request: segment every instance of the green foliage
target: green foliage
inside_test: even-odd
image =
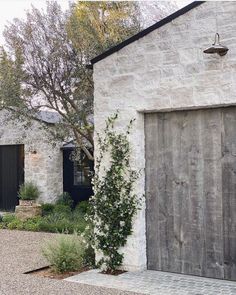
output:
[[[100,153],[96,161],[96,173],[93,180],[95,195],[91,200],[92,209],[89,218],[91,223],[95,229],[93,235],[90,239],[94,244],[95,249],[103,253],[102,259],[100,259],[99,264],[103,269],[112,271],[118,268],[122,263],[124,255],[119,252],[120,248],[126,244],[127,238],[132,232],[132,224],[133,218],[139,208],[140,199],[137,195],[133,193],[133,186],[139,175],[140,174],[132,169],[130,163],[130,147],[128,139],[132,122],[131,120],[128,126],[126,133],[116,133],[113,128],[118,115],[116,114],[112,117],[108,118],[103,138],[98,134],[99,149]],[[102,168],[101,164],[106,153],[110,153],[110,162],[108,167],[103,168],[101,176],[100,174]]]
[[[2,217],[2,223],[0,220],[0,228],[17,229],[33,231],[42,231],[56,233],[70,233],[70,234],[75,232],[79,233],[83,233],[88,223],[85,219],[84,215],[86,215],[81,211],[77,210],[73,210],[68,206],[61,204],[55,205],[47,204],[42,205],[44,213],[42,217],[30,218],[25,221],[20,220],[13,214],[7,214]]]
[[[52,213],[42,217],[30,218],[24,221],[19,219],[13,214],[5,214],[0,222],[0,229],[22,230],[33,231],[41,231],[74,234],[72,238],[70,235],[55,240],[52,244],[45,246],[44,251],[45,255],[55,271],[60,272],[77,270],[83,266],[95,266],[95,257],[94,250],[90,247],[86,248],[84,243],[75,234],[76,232],[80,234],[84,232],[87,225],[84,216],[73,210],[68,217],[64,211],[62,214],[56,213]]]
[[[88,266],[92,268],[96,268],[95,252],[93,247],[90,245],[86,245],[84,254],[83,261],[84,265]]]
[[[39,221],[38,226],[40,231],[50,232],[67,233],[71,233],[76,232],[80,233],[83,232],[86,226],[85,220],[82,217],[81,220],[77,220],[73,218],[73,214],[71,212],[71,215],[67,215],[59,213],[53,213],[43,218]]]
[[[7,107],[13,105],[19,107],[22,101],[18,99],[21,95],[21,81],[22,77],[21,64],[19,57],[19,52],[16,51],[16,57],[15,61],[11,60],[4,48],[0,47],[0,109],[3,107]],[[4,99],[7,97],[9,99]]]
[[[73,201],[69,193],[67,192],[63,192],[58,198],[56,202],[56,205],[63,205],[68,206],[72,208],[73,204]]]
[[[2,228],[5,228],[13,230],[14,229],[18,230],[37,231],[39,230],[38,223],[39,222],[41,217],[30,218],[24,221],[21,220],[16,217],[15,214],[5,214],[2,223]]]
[[[26,183],[21,185],[18,194],[19,198],[23,200],[35,200],[39,197],[40,193],[39,189],[38,188],[34,183],[30,182],[26,182]]]
[[[15,218],[15,214],[14,214],[6,213],[8,214],[4,214],[4,216],[2,218],[2,222],[6,224],[7,224],[15,220],[16,216]]]
[[[8,224],[7,228],[11,230],[17,229],[18,230],[22,230],[23,228],[23,222],[21,220],[17,219],[14,220]]]
[[[44,256],[48,261],[52,267],[55,272],[60,273],[79,270],[83,265],[84,249],[84,245],[79,237],[75,235],[71,236],[62,236],[48,243],[43,247],[42,252]]]
[[[41,219],[40,217],[34,217],[36,218],[31,218],[24,221],[22,225],[22,228],[20,228],[28,231],[39,231],[39,223]],[[19,229],[18,227],[17,229]]]
[[[57,214],[66,215],[70,215],[71,213],[71,208],[69,206],[61,204],[56,204],[58,205],[55,205],[53,212]]]
[[[51,214],[53,212],[54,208],[55,205],[50,203],[46,203],[41,205],[42,211],[42,216],[45,216]]]
[[[84,232],[85,229],[87,225],[87,221],[85,221],[84,215],[78,214],[74,211],[70,211],[70,208],[65,206],[60,205],[56,206],[55,205],[55,210],[53,213],[43,217],[38,221],[38,230],[48,232],[68,233],[72,233],[75,232],[80,233]]]
[[[22,230],[23,228],[23,221],[19,220],[14,214],[5,214],[2,223],[2,228],[5,228],[13,230],[14,229]]]
[[[76,206],[75,211],[76,212],[78,212],[78,214],[87,214],[89,210],[89,202],[87,201],[82,201]]]
[[[79,1],[75,4],[70,6],[69,11],[64,13],[57,1],[48,1],[46,11],[31,8],[24,19],[14,19],[5,29],[4,34],[6,46],[2,51],[2,57],[0,61],[0,101],[4,108],[11,111],[10,119],[21,119],[28,122],[36,119],[38,122],[38,113],[46,108],[58,112],[61,116],[60,122],[54,124],[54,128],[48,128],[48,125],[41,122],[43,129],[47,131],[50,141],[61,140],[73,136],[77,146],[83,150],[89,159],[93,161],[93,150],[87,149],[87,145],[93,147],[93,124],[89,118],[93,112],[93,87],[92,71],[86,67],[91,58],[101,53],[109,47],[113,46],[139,31],[140,26],[139,15],[139,7],[136,1],[97,1]],[[43,99],[32,101],[38,95]]]
[[[57,214],[51,214],[53,215],[48,215],[48,216],[42,219],[38,222],[38,230],[40,231],[62,233],[73,233],[75,229],[75,225],[69,220],[67,218]]]
[[[80,49],[88,60],[100,53],[124,40],[138,32],[140,29],[140,11],[138,2],[132,1],[78,1],[76,5],[73,7],[67,28],[70,37],[76,49]]]
[[[78,146],[85,150],[93,160],[93,157],[84,145],[84,141],[88,144],[93,144],[93,125],[87,116],[92,113],[93,103],[93,94],[92,71],[86,68],[86,62],[84,57],[80,50],[74,47],[73,43],[70,39],[67,30],[68,21],[71,11],[63,12],[60,7],[57,1],[47,1],[47,9],[41,10],[33,8],[27,12],[26,18],[22,19],[15,18],[5,29],[4,34],[6,47],[3,50],[3,57],[0,61],[0,71],[2,69],[3,74],[0,73],[0,101],[5,109],[10,110],[9,117],[12,119],[22,119],[22,122],[36,120],[42,122],[42,128],[48,132],[44,134],[49,135],[49,142],[53,143],[58,140],[66,139],[74,134],[74,139]],[[45,110],[45,107],[49,110],[57,111],[61,116],[60,122],[56,123],[53,128],[49,128],[43,121],[38,120],[38,116],[39,112]],[[33,101],[33,97],[40,95],[41,100]]]

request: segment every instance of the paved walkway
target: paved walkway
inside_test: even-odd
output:
[[[41,246],[45,240],[55,239],[55,234],[40,233],[17,231],[0,230],[0,295],[78,295],[134,295],[138,293],[125,292],[114,289],[109,289],[101,287],[84,285],[65,281],[39,277],[34,275],[24,274],[24,272],[39,268],[47,265],[47,262],[41,257]]]
[[[129,272],[116,276],[100,274],[98,270],[92,270],[66,279],[67,281],[110,288],[115,288],[126,291],[133,291],[141,294],[160,295],[232,295],[236,295],[236,282],[225,281],[221,280],[203,278],[194,276],[190,276],[154,271],[133,272]]]
[[[116,277],[107,275],[101,274],[96,270],[85,272],[62,281],[58,280],[39,277],[23,273],[38,268],[48,265],[41,255],[41,246],[45,241],[55,238],[56,234],[39,233],[16,231],[0,230],[0,295],[75,295],[135,295],[139,294],[164,295],[236,295],[236,282],[225,281],[173,274],[153,271],[135,272],[128,272]]]

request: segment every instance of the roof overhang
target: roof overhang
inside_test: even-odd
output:
[[[135,35],[122,42],[115,46],[107,50],[101,54],[97,56],[91,60],[89,66],[88,64],[86,68],[93,69],[93,65],[109,56],[114,53],[118,51],[126,46],[143,37],[155,30],[165,25],[180,16],[200,5],[207,1],[195,1],[184,7],[170,15],[165,18],[164,18],[153,25],[141,31]]]

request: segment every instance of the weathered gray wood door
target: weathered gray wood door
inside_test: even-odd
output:
[[[159,270],[217,278],[236,280],[236,107],[227,108],[147,114],[145,116],[146,158],[146,189],[147,207],[146,211],[147,227],[147,247],[148,269]]]

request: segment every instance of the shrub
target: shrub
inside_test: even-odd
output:
[[[70,215],[71,213],[71,209],[68,205],[60,204],[56,204],[54,207],[54,208],[53,212],[56,213],[63,215]]]
[[[42,216],[45,216],[51,214],[53,211],[55,206],[54,204],[46,203],[41,205],[42,211]]]
[[[83,265],[84,249],[84,245],[81,241],[78,236],[74,235],[72,236],[62,236],[48,243],[44,246],[42,250],[43,256],[47,259],[51,266],[54,271],[58,273],[62,273],[70,271],[75,271],[80,269]]]
[[[75,226],[72,220],[70,220],[69,216],[63,216],[62,214],[58,213],[54,213],[40,219],[39,223],[38,221],[38,226],[40,231],[50,232],[61,233],[73,233],[75,230]]]
[[[80,203],[76,206],[75,211],[80,213],[83,214],[83,215],[88,213],[89,209],[89,202],[87,201],[80,201],[82,202],[78,202]]]
[[[23,229],[29,231],[39,231],[39,223],[41,219],[41,217],[33,217],[35,218],[31,218],[24,221],[23,225]]]
[[[7,224],[7,228],[12,230],[15,229],[22,230],[23,228],[23,222],[20,220],[16,218],[14,220]]]
[[[88,245],[85,249],[83,260],[83,262],[85,266],[89,266],[93,268],[96,268],[95,253],[94,249],[90,246],[92,245]]]
[[[26,183],[21,185],[18,194],[19,198],[23,200],[35,200],[39,197],[40,193],[38,188],[34,183],[30,182],[26,182]]]
[[[78,233],[82,233],[84,232],[87,225],[88,224],[87,221],[86,221],[82,218],[77,218],[77,220],[74,220],[73,223],[73,230]]]
[[[19,219],[18,220],[14,214],[6,214],[2,217],[1,228],[14,229],[21,229],[22,225],[22,223]]]
[[[88,223],[85,219],[83,213],[79,210],[73,210],[68,206],[61,204],[56,205],[48,204],[42,205],[44,212],[42,217],[29,218],[23,222],[16,218],[14,214],[7,214],[3,216],[2,221],[0,221],[0,228],[17,229],[32,231],[40,231],[58,233],[71,233],[71,234],[75,232],[79,233],[83,233]]]
[[[69,193],[65,192],[63,192],[58,198],[57,202],[56,200],[56,205],[60,205],[58,204],[68,206],[71,208],[73,207],[73,201]]]
[[[9,214],[11,213],[7,214],[3,214],[5,215],[2,217],[2,222],[6,224],[7,224],[15,220],[16,220],[16,216],[13,214]]]

